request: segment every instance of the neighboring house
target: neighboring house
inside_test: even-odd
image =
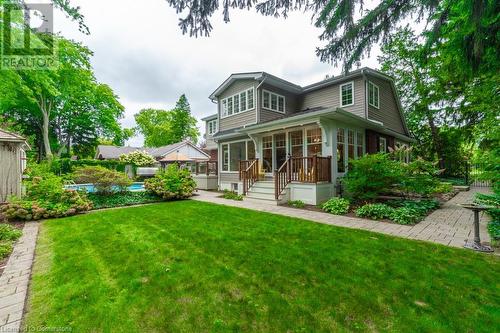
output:
[[[218,132],[218,125],[219,121],[218,118],[218,114],[214,114],[209,116],[201,119],[205,122],[205,134],[204,136],[206,143],[205,151],[210,155],[211,160],[217,161],[218,157],[217,152],[217,144],[212,137]]]
[[[0,203],[6,201],[8,196],[13,195],[20,196],[22,191],[22,176],[26,166],[26,157],[25,150],[29,148],[24,138],[16,134],[0,129]]]
[[[216,130],[207,131],[207,140],[216,143],[218,151],[218,184],[220,189],[231,189],[255,198],[274,200],[301,200],[310,204],[318,204],[335,195],[335,186],[337,179],[345,174],[348,160],[357,158],[366,153],[385,152],[391,147],[406,146],[413,140],[408,131],[397,94],[392,79],[379,71],[363,68],[341,76],[331,78],[303,87],[264,72],[231,74],[210,96],[210,100],[217,103],[217,115],[204,118],[207,124],[216,120]]]
[[[131,147],[121,147],[106,145],[98,145],[95,159],[116,160],[123,154],[127,154],[134,151],[146,151],[156,159],[160,164],[165,165],[174,162],[179,162],[184,163],[202,161],[208,161],[211,157],[200,148],[188,141],[185,141],[177,143],[155,148]]]

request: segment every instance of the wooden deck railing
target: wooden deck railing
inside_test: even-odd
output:
[[[259,166],[258,159],[253,160],[246,160],[240,161],[239,170],[239,177],[243,184],[243,194],[246,195],[250,187],[258,180],[259,174]]]
[[[201,162],[196,162],[195,167],[195,175],[204,174],[208,176],[211,175],[217,175],[218,173],[218,162],[216,161],[199,161]]]
[[[275,199],[278,200],[280,195],[284,190],[286,188],[287,184],[291,182],[291,174],[290,169],[292,157],[288,157],[285,162],[281,165],[279,169],[275,171],[274,177],[275,183]]]
[[[312,183],[325,182],[331,182],[331,156],[325,157],[311,156],[313,157],[289,157],[278,170],[276,170],[274,175],[275,183],[275,197],[277,201],[279,197],[290,182]]]

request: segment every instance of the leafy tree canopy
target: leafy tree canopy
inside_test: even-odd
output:
[[[145,146],[150,147],[158,147],[175,143],[188,139],[194,143],[198,142],[199,132],[196,126],[196,119],[191,115],[190,106],[184,93],[177,102],[175,108],[171,110],[147,109],[141,110],[135,117],[138,132],[144,135],[145,141]]]

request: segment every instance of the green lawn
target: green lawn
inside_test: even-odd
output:
[[[426,243],[395,238],[373,233],[329,226],[253,211],[192,201],[182,201],[103,211],[61,219],[44,221],[41,227],[26,324],[30,326],[72,327],[72,331],[161,332],[321,332],[361,330],[367,331],[430,332],[492,332],[500,327],[500,259],[496,257]]]

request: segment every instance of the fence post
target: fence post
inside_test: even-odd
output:
[[[466,166],[465,175],[465,185],[468,186],[469,184],[469,176],[470,168],[469,161],[466,161],[466,165],[464,166]]]

